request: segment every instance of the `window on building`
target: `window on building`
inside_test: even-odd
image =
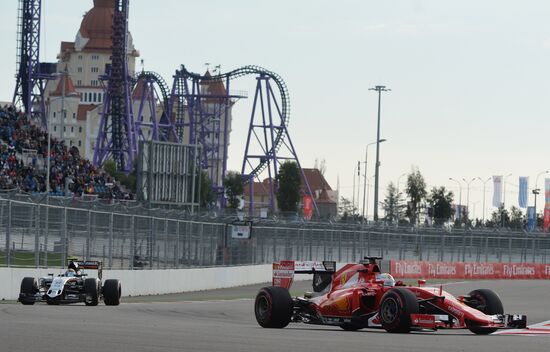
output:
[[[76,113],[74,113],[72,115],[74,121],[76,118]]]
[[[92,73],[96,73],[99,72],[99,71],[98,67],[91,67],[91,71]]]
[[[77,70],[78,73],[82,73],[83,69],[82,67],[78,67]]]
[[[81,147],[81,142],[79,139],[78,144],[78,146]]]
[[[98,102],[102,102],[102,93],[99,93],[98,96]]]
[[[97,55],[92,55],[91,58],[93,60],[98,60],[99,58],[99,56]]]
[[[82,84],[82,80],[77,80],[77,86],[81,86]]]
[[[67,115],[67,112],[65,111],[63,111],[63,119],[66,119]]]
[[[82,55],[78,55],[78,60],[82,60],[83,58],[83,56]]]
[[[53,112],[53,118],[57,117],[56,116],[56,112]]]
[[[79,133],[82,133],[82,128],[80,125],[79,129]]]
[[[71,131],[73,134],[74,130],[74,127],[71,127]]]
[[[57,126],[54,126],[54,133],[57,129]]]
[[[66,126],[64,126],[63,129],[64,132],[66,132]]]
[[[71,147],[73,145],[73,141],[71,139],[70,144]]]
[[[93,93],[93,102],[96,102],[97,100],[97,94],[95,93]]]

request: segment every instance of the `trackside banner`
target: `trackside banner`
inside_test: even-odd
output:
[[[430,279],[550,279],[550,264],[510,263],[490,263],[460,262],[437,262],[415,261],[402,261],[390,260],[390,273],[397,278]]]

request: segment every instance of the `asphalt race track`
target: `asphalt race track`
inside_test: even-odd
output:
[[[278,330],[260,328],[254,319],[252,298],[259,286],[176,295],[128,299],[118,307],[73,305],[61,306],[6,304],[0,305],[0,351],[67,351],[91,352],[102,351],[263,351],[396,351],[550,351],[550,335],[540,336],[476,336],[466,330],[453,330],[404,334],[390,334],[381,330],[367,329],[355,332],[346,332],[337,327],[325,327],[297,324]],[[529,325],[550,320],[550,281],[478,281],[448,284],[445,289],[457,295],[466,293],[475,288],[489,288],[498,292],[502,299],[507,313],[524,313],[528,315]],[[305,289],[305,283],[295,285],[294,292]]]

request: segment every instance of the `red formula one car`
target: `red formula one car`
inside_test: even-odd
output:
[[[339,326],[345,330],[358,330],[362,328],[384,328],[387,332],[404,333],[414,330],[461,329],[466,328],[477,334],[488,334],[502,328],[526,328],[526,316],[505,314],[501,300],[497,294],[487,289],[477,289],[464,296],[455,297],[440,287],[425,287],[425,280],[419,280],[418,286],[406,286],[400,282],[396,282],[390,274],[382,273],[377,263],[378,257],[367,257],[358,264],[348,264],[336,271],[336,262],[282,261],[273,265],[273,286],[261,288],[255,299],[255,317],[260,326],[267,328],[283,328],[291,322]],[[308,292],[302,297],[292,298],[289,291],[295,273],[313,274],[313,292]]]

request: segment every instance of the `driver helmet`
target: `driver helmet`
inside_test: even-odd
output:
[[[386,287],[391,287],[395,286],[396,281],[395,280],[392,275],[391,275],[388,273],[381,273],[376,275],[376,281],[383,281],[383,285]]]
[[[66,273],[66,277],[74,277],[76,274],[75,270],[71,268],[72,269],[68,269]]]
[[[69,271],[72,270],[74,274],[78,274],[80,272],[79,267],[77,262],[71,261],[68,266]]]

